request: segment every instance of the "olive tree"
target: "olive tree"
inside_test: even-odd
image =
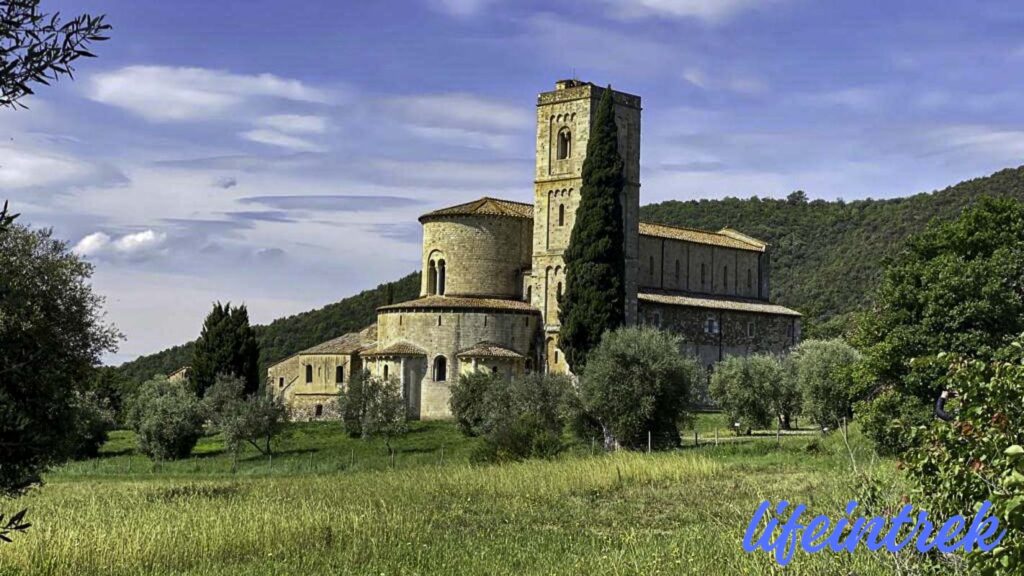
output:
[[[730,356],[717,364],[711,378],[711,395],[732,423],[737,423],[749,434],[753,428],[770,428],[775,421],[780,428],[788,429],[792,420],[800,411],[800,394],[795,381],[784,372],[782,363],[778,357],[766,354],[757,354],[746,357]]]
[[[140,451],[157,460],[171,460],[184,458],[189,455],[202,434],[206,411],[200,401],[183,381],[170,381],[161,375],[142,384],[133,399],[128,415],[128,423],[136,434]]]
[[[618,447],[640,448],[648,444],[648,434],[654,446],[663,448],[677,446],[680,442],[678,423],[684,416],[689,406],[690,392],[703,374],[697,362],[681,355],[681,341],[677,336],[648,327],[626,327],[605,333],[597,347],[590,354],[584,371],[580,378],[579,390],[582,409],[601,426],[606,450]]]
[[[841,423],[852,417],[852,407],[855,394],[855,370],[861,357],[858,351],[841,339],[832,340],[808,340],[801,343],[794,348],[786,359],[786,369],[800,390],[803,400],[803,413],[822,427],[834,429]]]

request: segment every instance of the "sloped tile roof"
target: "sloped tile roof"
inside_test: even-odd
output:
[[[642,222],[639,225],[640,235],[659,238],[673,239],[750,251],[764,252],[767,244],[727,228],[719,232],[714,232]]]
[[[456,355],[459,357],[496,358],[521,359],[525,357],[516,351],[488,342],[481,342],[468,349],[461,351]]]
[[[640,292],[637,300],[661,304],[713,309],[801,317],[800,313],[783,306],[759,301],[719,298],[647,292]]]
[[[376,340],[377,326],[374,324],[358,332],[349,333],[316,345],[304,350],[299,354],[351,354],[373,344]]]
[[[426,350],[407,342],[396,342],[382,349],[373,349],[362,355],[369,357],[378,356],[426,356]]]
[[[436,210],[423,215],[419,218],[420,222],[437,217],[483,215],[533,219],[533,205],[525,203],[487,197],[484,197],[470,202]]]
[[[540,312],[524,301],[492,298],[484,298],[449,296],[428,296],[422,298],[381,307],[376,310],[381,311],[389,311],[411,309],[473,309],[536,313]]]

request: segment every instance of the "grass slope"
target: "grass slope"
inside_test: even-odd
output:
[[[429,423],[401,442],[397,469],[386,468],[383,446],[363,443],[362,465],[351,469],[305,468],[309,449],[316,460],[346,459],[355,441],[337,437],[338,424],[299,425],[278,468],[244,468],[238,473],[183,474],[189,461],[153,470],[137,467],[130,473],[103,469],[124,456],[126,437],[116,438],[92,474],[89,461],[50,476],[48,486],[3,507],[29,507],[33,528],[0,552],[0,574],[204,574],[767,574],[780,572],[766,553],[744,554],[740,541],[753,512],[763,498],[808,503],[811,515],[824,512],[836,516],[859,489],[848,475],[850,454],[838,436],[773,439],[741,439],[735,443],[656,454],[621,453],[591,456],[578,450],[557,460],[471,467],[465,459],[474,441],[460,438],[451,423]],[[799,554],[786,574],[892,574],[884,554]],[[867,447],[855,440],[853,452],[861,467],[887,478],[896,478],[890,462],[869,460]],[[452,455],[442,464],[435,451],[444,442]],[[207,441],[202,453],[217,452],[213,441]],[[224,455],[212,454],[207,458],[224,462]]]

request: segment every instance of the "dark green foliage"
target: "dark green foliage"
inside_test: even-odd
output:
[[[100,448],[108,440],[108,432],[114,428],[115,422],[115,414],[107,400],[94,391],[90,390],[77,394],[73,402],[75,414],[75,432],[70,438],[70,453],[73,458],[80,459],[96,457]]]
[[[713,399],[726,415],[730,426],[739,423],[741,427],[734,429],[738,434],[741,430],[749,434],[753,428],[763,429],[773,428],[777,425],[788,429],[791,418],[800,412],[800,395],[794,380],[785,373],[781,362],[777,357],[765,354],[746,357],[731,356],[716,364],[711,379],[710,391]]]
[[[903,454],[912,447],[912,439],[909,432],[916,427],[927,425],[933,418],[933,404],[923,402],[917,398],[900,392],[891,387],[887,387],[880,390],[875,390],[869,399],[854,403],[854,414],[864,434],[874,440],[875,451],[884,456],[897,456]]]
[[[351,377],[343,393],[338,395],[338,412],[341,416],[343,425],[347,433],[354,438],[362,436],[362,422],[366,409],[366,397],[363,390],[364,383],[371,378],[370,374],[366,369]]]
[[[802,412],[821,427],[835,430],[840,425],[852,418],[852,408],[855,390],[855,372],[861,359],[859,353],[851,346],[841,339],[827,340],[807,340],[795,347],[786,358],[785,366],[789,377],[794,381],[802,396]]]
[[[533,373],[516,377],[510,380],[487,374],[474,374],[460,377],[459,382],[454,386],[460,399],[451,403],[454,415],[465,435],[482,436],[484,444],[474,456],[477,461],[511,461],[534,457],[550,457],[563,450],[562,435],[568,419],[568,408],[575,393],[568,377]]]
[[[125,379],[120,370],[111,366],[96,367],[91,378],[86,385],[86,390],[91,393],[110,410],[115,423],[124,423],[125,405],[134,393],[135,386]]]
[[[104,352],[114,349],[119,334],[101,321],[101,298],[93,293],[89,284],[92,267],[72,253],[64,242],[53,239],[49,230],[34,231],[13,223],[0,237],[0,494],[16,492],[39,480],[39,475],[49,467],[62,462],[69,456],[77,429],[75,404]]]
[[[671,201],[641,207],[641,217],[645,221],[715,230],[728,226],[768,242],[771,247],[771,295],[773,300],[805,314],[805,337],[830,338],[847,333],[852,325],[852,314],[867,307],[874,289],[880,281],[885,260],[896,255],[906,238],[921,231],[934,218],[947,221],[957,218],[962,210],[985,196],[1024,199],[1024,171],[1023,167],[1004,170],[987,177],[970,180],[940,191],[884,200],[790,202],[785,199],[727,198],[720,200]]]
[[[997,361],[981,360],[952,355],[945,358],[949,372],[948,382],[961,396],[949,406],[956,416],[952,422],[934,420],[928,425],[913,429],[915,447],[905,457],[909,475],[918,485],[922,497],[928,501],[928,509],[941,518],[959,514],[970,517],[985,500],[993,502],[993,515],[1001,520],[1000,530],[1008,530],[1000,548],[990,553],[976,553],[967,555],[974,574],[1019,575],[1024,567],[1024,428],[1024,339],[1018,339],[999,353]]]
[[[583,168],[579,204],[569,243],[564,255],[566,270],[566,286],[560,302],[560,329],[559,344],[572,371],[578,374],[584,370],[589,352],[597,346],[603,334],[623,324],[625,307],[625,263],[622,195],[624,183],[623,169],[624,163],[619,153],[611,87],[603,93],[593,121]]]
[[[387,291],[390,285],[393,294],[391,298],[396,302],[417,298],[420,288],[420,273],[413,273],[395,282],[385,284],[319,309],[276,320],[268,325],[254,327],[260,352],[259,373],[264,375],[268,366],[295,353],[319,343],[365,327],[376,322],[376,308],[388,304]],[[190,363],[194,353],[195,341],[154,354],[141,357],[118,368],[129,382],[138,384],[158,374],[168,374]]]
[[[3,207],[0,211],[0,233],[3,233],[14,221],[20,214],[9,213],[8,202],[5,200]]]
[[[677,336],[648,327],[629,327],[606,333],[597,348],[591,353],[585,370],[580,379],[580,394],[583,410],[602,425],[606,449],[618,445],[629,448],[647,447],[649,432],[654,447],[671,448],[679,445],[678,422],[684,418],[689,405],[689,394],[696,381],[704,376],[697,362],[680,354],[681,342]]]
[[[944,387],[948,361],[938,356],[942,353],[967,354],[983,360],[992,359],[995,352],[1024,331],[1024,204],[1015,200],[983,198],[956,221],[935,223],[909,240],[887,269],[876,294],[876,303],[860,324],[856,342],[865,353],[866,369],[874,377],[864,397],[871,402],[875,390],[890,388],[922,408],[931,405]],[[902,443],[891,438],[875,437],[881,445],[894,446]]]
[[[186,458],[202,434],[206,409],[185,382],[179,381],[173,382],[161,377],[143,383],[131,403],[127,418],[129,426],[136,432],[140,451],[158,461]]]
[[[0,512],[0,541],[8,543],[14,542],[10,537],[15,533],[25,533],[31,527],[30,523],[24,521],[28,509],[24,509],[10,517],[5,523],[4,520],[4,514]]]
[[[71,77],[74,71],[74,64],[80,58],[95,57],[87,48],[93,43],[108,40],[104,34],[111,29],[102,16],[81,15],[67,22],[62,22],[59,13],[47,14],[39,10],[39,0],[0,0],[0,107],[26,107],[19,100],[34,93],[30,85],[37,84],[48,85],[64,76]]]
[[[259,368],[258,364],[259,350],[254,331],[249,324],[248,312],[244,305],[233,308],[230,303],[222,305],[218,302],[205,320],[200,336],[196,343],[189,371],[189,380],[197,395],[202,396],[209,387],[213,385],[219,375],[236,376],[245,382],[245,392],[249,394],[257,392],[260,386]]]
[[[487,418],[488,410],[486,403],[489,392],[497,385],[504,385],[505,379],[498,375],[487,371],[476,371],[464,375],[460,375],[456,383],[452,385],[450,391],[449,406],[461,432],[469,436],[479,435],[482,431],[482,427]]]

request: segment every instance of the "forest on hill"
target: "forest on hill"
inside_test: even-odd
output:
[[[376,308],[393,303],[417,298],[420,288],[420,276],[417,271],[396,281],[382,284],[374,288],[317,309],[275,320],[269,324],[253,327],[260,347],[260,373],[265,375],[267,366],[297,352],[338,336],[364,328],[376,321]],[[142,356],[119,367],[120,374],[131,382],[142,382],[157,374],[167,374],[190,363],[194,345],[194,341],[149,355]],[[197,323],[196,330],[197,338],[201,327]]]
[[[770,243],[772,300],[805,314],[805,336],[829,336],[845,333],[855,314],[869,303],[872,290],[883,269],[886,258],[898,251],[904,239],[921,230],[933,218],[950,219],[981,196],[1008,197],[1024,200],[1024,167],[1003,170],[990,176],[969,180],[939,191],[895,199],[844,201],[809,200],[803,192],[795,192],[785,199],[729,198],[718,200],[669,201],[641,207],[643,221],[714,230],[727,226]],[[419,272],[326,306],[255,327],[261,350],[261,374],[268,365],[315,344],[374,323],[376,307],[417,297],[419,290]],[[165,374],[189,363],[192,353],[192,342],[124,363],[118,370],[130,381],[139,382],[159,373]]]

